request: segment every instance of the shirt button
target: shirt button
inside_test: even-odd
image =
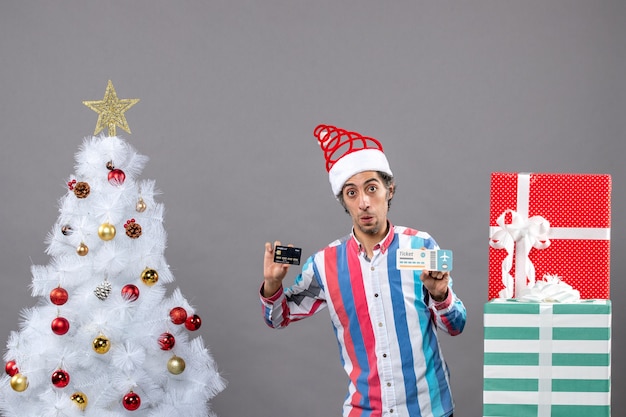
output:
[[[388,387],[391,387],[391,383],[389,381],[387,384]]]
[[[389,412],[390,413],[394,413],[394,409],[390,409]]]
[[[375,269],[376,268],[372,266],[371,269],[371,271],[374,271]]]
[[[374,296],[377,297],[380,295],[377,293],[375,293]]]
[[[382,358],[384,358],[388,357],[387,356],[386,352],[385,354],[384,352],[382,356],[384,357]]]
[[[379,322],[378,325],[379,327],[383,327],[383,323],[381,322]]]

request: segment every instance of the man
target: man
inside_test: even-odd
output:
[[[264,274],[261,297],[266,322],[270,327],[279,328],[328,308],[339,344],[341,359],[349,379],[349,388],[343,407],[343,416],[452,417],[453,408],[448,369],[439,346],[436,328],[454,336],[462,332],[466,318],[465,308],[453,291],[449,272],[400,270],[396,266],[396,253],[399,249],[416,248],[438,249],[437,243],[427,233],[392,224],[387,218],[390,203],[395,193],[394,179],[381,145],[377,140],[331,126],[319,125],[314,132],[325,154],[332,191],[351,217],[353,225],[351,234],[335,241],[306,260],[293,286],[284,290],[282,283],[288,271],[288,265],[273,262],[273,244],[265,243]]]

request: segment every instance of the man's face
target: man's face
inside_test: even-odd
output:
[[[342,190],[343,200],[346,208],[352,219],[355,230],[362,233],[370,236],[383,238],[382,234],[386,233],[388,205],[388,200],[392,197],[393,189],[387,190],[383,181],[376,171],[366,171],[356,174],[347,180]]]

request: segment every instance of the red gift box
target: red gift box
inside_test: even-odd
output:
[[[515,298],[523,287],[531,285],[546,274],[558,275],[563,281],[579,291],[582,299],[609,299],[610,275],[610,208],[611,176],[606,174],[491,173],[489,273],[489,298]]]

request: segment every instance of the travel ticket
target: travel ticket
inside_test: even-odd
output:
[[[453,255],[451,250],[435,249],[400,249],[397,251],[396,262],[397,268],[401,270],[407,269],[414,270],[442,271],[444,272],[452,270],[453,262]]]

